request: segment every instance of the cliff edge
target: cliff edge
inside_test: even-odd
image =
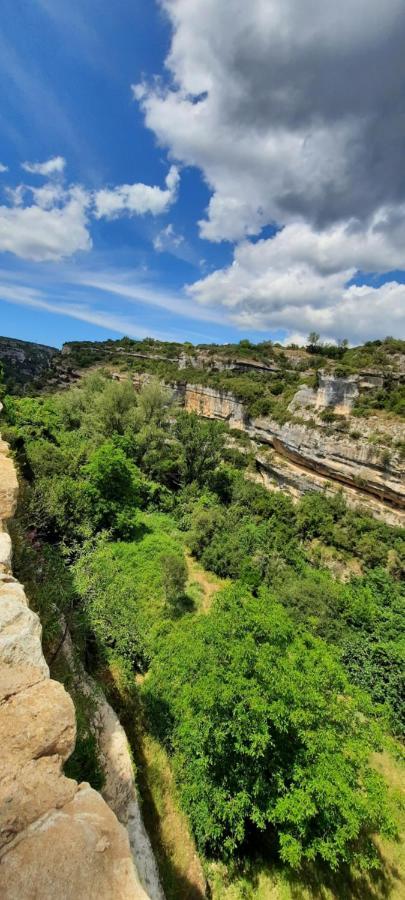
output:
[[[11,567],[11,542],[5,525],[14,513],[18,490],[17,475],[6,445],[0,438],[0,738],[2,750],[0,762],[0,895],[3,900],[45,900],[56,897],[61,900],[147,900],[147,895],[141,885],[134,867],[127,832],[99,794],[86,783],[79,784],[63,775],[62,765],[74,750],[76,731],[75,712],[71,698],[60,684],[50,679],[49,672],[41,647],[41,626],[37,616],[29,609],[23,587],[13,577]]]

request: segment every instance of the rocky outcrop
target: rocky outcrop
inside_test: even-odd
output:
[[[51,680],[41,647],[41,628],[38,618],[29,608],[23,587],[13,578],[10,566],[10,547],[5,523],[13,515],[18,489],[16,474],[5,444],[0,444],[0,625],[0,738],[2,750],[0,762],[0,895],[3,900],[47,900],[52,897],[68,900],[147,900],[148,896],[142,887],[135,869],[126,831],[101,796],[87,784],[79,784],[63,775],[63,764],[74,749],[76,730],[73,702],[61,684]]]
[[[171,385],[175,392],[177,399],[181,401],[185,408],[189,412],[195,412],[199,415],[209,418],[213,418],[224,421],[232,428],[243,428],[246,420],[246,414],[242,403],[231,394],[208,387],[191,384]]]
[[[255,454],[255,470],[248,473],[248,477],[262,484],[269,490],[282,490],[289,494],[295,500],[299,500],[305,493],[312,492],[324,493],[332,497],[339,491],[343,496],[348,507],[359,509],[365,514],[371,515],[392,526],[403,526],[405,522],[405,513],[400,510],[381,501],[369,494],[365,494],[357,489],[345,484],[328,479],[312,470],[289,460],[270,448],[266,449],[257,443]]]
[[[358,380],[334,378],[324,375],[317,391],[305,386],[298,391],[289,407],[292,421],[281,425],[271,418],[249,419],[242,403],[232,395],[203,385],[187,384],[173,385],[177,399],[189,411],[194,411],[205,417],[226,421],[232,428],[244,430],[252,440],[256,455],[257,468],[267,486],[280,487],[296,497],[309,490],[326,490],[331,493],[344,489],[350,506],[361,504],[372,514],[392,524],[403,524],[405,520],[405,467],[394,447],[388,449],[384,439],[403,441],[405,437],[405,428],[400,424],[384,426],[379,418],[353,419],[352,434],[323,422],[317,415],[317,411],[329,406],[337,413],[347,412],[358,390]],[[265,447],[273,449],[271,454],[262,453]],[[374,440],[380,431],[381,440]]]
[[[327,428],[313,427],[292,423],[281,425],[270,419],[258,419],[252,421],[248,428],[250,435],[264,444],[270,445],[282,456],[299,466],[340,484],[347,485],[362,493],[370,494],[383,502],[391,504],[400,509],[405,509],[405,494],[404,467],[393,453],[385,465],[381,460],[381,451],[360,438],[353,439],[336,431],[331,434],[327,434]]]
[[[6,382],[13,387],[17,386],[21,387],[28,383],[32,383],[48,375],[59,355],[59,351],[55,348],[40,344],[32,343],[10,338],[0,337],[0,362],[3,364]]]

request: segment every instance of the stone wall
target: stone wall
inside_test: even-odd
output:
[[[127,833],[100,795],[86,783],[79,784],[63,775],[63,764],[74,750],[76,729],[73,701],[60,683],[51,680],[41,647],[41,626],[38,618],[29,608],[23,587],[13,577],[11,569],[11,544],[5,525],[14,513],[18,489],[16,473],[6,444],[0,440],[0,811],[0,897],[4,900],[146,900],[148,896],[142,887],[134,866]]]

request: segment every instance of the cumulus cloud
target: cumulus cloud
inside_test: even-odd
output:
[[[167,63],[172,79],[170,85],[137,86],[135,90],[150,128],[179,161],[201,167],[213,192],[202,234],[211,240],[236,239],[257,232],[268,221],[286,222],[300,215],[320,227],[355,215],[365,217],[384,204],[405,200],[405,183],[403,177],[405,55],[405,8],[402,0],[387,0],[382,6],[379,0],[274,0],[228,0],[227,4],[211,0],[160,0],[173,25],[173,41]]]
[[[3,173],[8,171],[8,167],[0,162],[0,173]]]
[[[397,267],[403,259],[404,217],[398,222],[394,240],[388,240],[386,230],[391,211],[387,210],[385,216],[376,216],[368,228],[362,231],[357,221],[333,226],[320,233],[306,223],[288,225],[273,238],[252,243],[246,240],[236,248],[232,264],[196,282],[188,288],[189,295],[199,303],[225,310],[230,320],[240,328],[263,330],[287,330],[290,335],[298,330],[302,336],[315,329],[325,338],[349,337],[353,341],[384,335],[388,331],[398,335],[405,334],[405,285],[392,281],[380,287],[351,284],[359,266],[369,273]]]
[[[121,185],[111,189],[103,189],[95,193],[95,214],[97,218],[104,218],[111,219],[123,215],[142,215],[149,213],[156,216],[165,212],[176,201],[179,181],[180,176],[177,167],[172,165],[165,180],[166,187],[163,189],[157,186],[151,186],[141,183]]]
[[[26,260],[38,261],[57,261],[80,250],[85,251],[90,249],[92,244],[88,228],[88,219],[89,195],[79,187],[75,186],[66,190],[58,189],[53,190],[50,186],[39,191],[31,190],[32,196],[31,201],[23,205],[25,195],[31,189],[21,186],[14,193],[14,202],[12,206],[0,206],[0,252],[6,251]]]
[[[61,156],[55,156],[42,163],[25,162],[21,164],[22,169],[28,173],[49,177],[53,175],[61,175],[65,169],[66,163],[65,159]]]
[[[402,0],[388,0],[383,6],[376,0],[277,0],[227,0],[159,0],[172,24],[172,43],[166,62],[168,77],[133,87],[148,126],[176,160],[200,168],[212,193],[205,216],[200,223],[201,236],[212,241],[228,240],[236,243],[233,264],[189,286],[189,295],[200,303],[222,308],[239,328],[276,329],[303,334],[313,328],[332,339],[343,335],[358,339],[391,331],[405,334],[405,287],[393,280],[381,287],[360,287],[352,283],[357,273],[382,273],[405,268],[405,182],[403,178],[405,59],[405,7]],[[251,242],[266,224],[276,227],[275,238]]]
[[[9,204],[0,206],[0,252],[10,252],[19,257],[33,261],[56,261],[72,255],[78,251],[88,251],[92,246],[90,231],[91,217],[113,219],[119,215],[141,215],[149,212],[159,216],[176,200],[180,174],[176,166],[171,167],[166,177],[164,189],[139,183],[92,192],[74,184],[67,187],[63,175],[65,160],[58,156],[45,163],[24,163],[23,168],[31,174],[39,174],[47,179],[39,187],[28,184],[20,184],[13,188],[8,187],[4,190]],[[166,241],[171,240],[174,246],[177,238],[168,230],[165,236]],[[164,235],[162,231],[162,246],[158,249],[163,249]]]

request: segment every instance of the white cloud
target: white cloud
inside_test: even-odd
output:
[[[45,163],[24,163],[23,168],[30,173],[50,177],[39,188],[25,183],[5,190],[10,205],[0,205],[0,252],[10,252],[21,258],[34,261],[56,261],[72,255],[78,251],[86,251],[93,247],[89,229],[91,216],[112,219],[119,215],[141,215],[147,212],[157,215],[164,212],[176,200],[179,181],[178,167],[172,166],[167,175],[164,189],[139,183],[121,186],[92,193],[78,185],[64,186],[63,172],[66,161],[58,155]]]
[[[0,162],[0,173],[3,173],[8,171],[8,167]]]
[[[113,270],[109,271],[83,272],[77,277],[77,283],[88,288],[92,288],[98,291],[118,296],[129,301],[163,309],[177,315],[200,321],[213,322],[220,324],[226,324],[226,317],[225,312],[210,308],[206,309],[196,302],[192,302],[189,298],[162,288],[157,288],[134,278],[131,272]]]
[[[180,247],[184,244],[184,237],[176,233],[171,222],[157,234],[153,240],[154,249],[158,252],[163,252],[176,253]]]
[[[357,215],[363,218],[387,203],[405,201],[402,149],[405,137],[405,122],[402,112],[402,96],[405,79],[405,7],[402,0],[387,0],[383,5],[377,0],[288,0],[234,0],[160,0],[173,26],[172,44],[166,63],[173,80],[166,85],[159,81],[133,88],[135,96],[140,102],[148,125],[177,160],[200,167],[212,191],[207,220],[202,221],[202,235],[212,240],[237,240],[259,231],[264,223],[291,221],[300,216],[320,226]]]
[[[188,286],[189,296],[205,306],[219,308],[239,329],[280,329],[302,335],[314,328],[330,339],[346,335],[359,340],[391,331],[405,334],[405,287],[393,280],[381,287],[347,286],[358,272],[379,273],[405,268],[405,188],[402,151],[405,141],[405,120],[402,113],[402,96],[405,83],[405,7],[402,0],[388,0],[383,6],[376,0],[271,0],[227,0],[159,0],[173,27],[172,40],[166,64],[170,77],[132,88],[144,114],[146,123],[174,159],[200,169],[212,194],[205,217],[200,223],[201,236],[212,241],[228,240],[237,243],[232,264]],[[248,241],[268,224],[280,228],[274,239]]]
[[[63,269],[63,275],[66,280],[55,290],[51,282],[46,283],[45,288],[33,287],[32,282],[36,277],[33,269],[28,284],[21,280],[21,276],[0,269],[0,300],[16,306],[26,307],[87,322],[120,334],[124,334],[137,338],[148,337],[151,332],[150,326],[141,324],[136,319],[131,308],[128,312],[111,308],[111,300],[107,295],[104,299],[99,290],[93,297],[91,292],[81,292],[80,284],[86,285],[85,278],[82,283],[75,272]],[[167,294],[168,308],[165,299],[165,291],[151,286],[143,285],[143,302],[169,309],[172,298]],[[184,338],[182,325],[177,329],[174,323],[173,329],[161,331],[153,329],[154,336],[159,339],[178,341]],[[207,341],[208,335],[193,332],[188,335],[198,340]],[[196,318],[203,321],[210,321],[209,316],[200,310]],[[109,277],[112,282],[115,275],[109,272]],[[103,284],[103,275],[97,274]],[[132,298],[122,292],[122,297]],[[73,301],[71,295],[72,289],[74,296]],[[111,288],[106,288],[108,294]]]
[[[26,188],[22,185],[14,195],[15,206],[0,206],[0,252],[10,252],[23,259],[35,261],[57,261],[80,250],[85,251],[91,249],[92,243],[88,228],[88,217],[89,195],[79,187],[75,186],[65,191],[56,191],[52,192],[52,188],[42,189],[38,196],[34,189],[34,202],[26,206],[22,205]]]
[[[314,329],[330,340],[345,336],[353,340],[363,340],[393,332],[399,336],[405,335],[405,285],[392,281],[380,287],[348,285],[360,267],[369,273],[398,268],[403,259],[403,244],[405,232],[405,216],[389,229],[390,210],[381,211],[366,230],[361,230],[357,222],[334,226],[320,233],[305,223],[288,225],[272,238],[253,243],[246,241],[236,248],[232,264],[188,286],[189,295],[202,304],[223,309],[232,323],[243,329],[271,330],[284,329],[290,334],[298,330],[303,335]]]
[[[61,156],[55,156],[42,163],[25,162],[21,164],[23,170],[31,174],[35,174],[47,177],[54,175],[59,175],[63,173],[66,163],[65,159]]]
[[[97,218],[115,218],[121,215],[142,215],[149,213],[156,216],[165,212],[176,201],[179,181],[179,173],[176,166],[172,166],[165,180],[166,188],[163,189],[157,186],[151,186],[141,183],[135,183],[131,185],[121,185],[111,189],[103,189],[95,193],[95,214]]]

